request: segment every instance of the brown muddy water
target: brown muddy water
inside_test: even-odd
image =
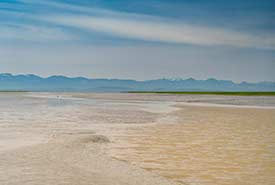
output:
[[[20,93],[18,94],[0,94],[0,158],[1,153],[28,145],[33,145],[47,142],[53,135],[83,133],[93,133],[106,136],[111,140],[111,144],[106,144],[106,153],[114,158],[142,168],[162,176],[184,184],[198,185],[271,185],[275,184],[275,107],[275,97],[241,97],[194,95],[173,95],[135,94],[61,93]],[[3,176],[6,183],[10,181]],[[0,167],[8,168],[9,164]]]
[[[179,117],[176,122],[143,127],[129,130],[117,137],[118,142],[113,145],[112,153],[113,157],[130,162],[133,164],[157,173],[161,175],[175,180],[184,184],[250,185],[255,184],[260,184],[271,185],[275,183],[275,110],[248,109],[234,108],[220,108],[194,107],[186,106],[174,114]]]

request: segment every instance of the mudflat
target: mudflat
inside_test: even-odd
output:
[[[181,109],[173,113],[178,119],[160,124],[131,129],[117,137],[117,143],[114,144],[111,155],[119,159],[126,159],[133,164],[141,166],[144,169],[158,173],[160,175],[184,184],[235,185],[243,185],[260,184],[271,185],[275,183],[275,142],[275,109],[245,108],[194,106],[183,105],[178,107]]]
[[[12,94],[6,93],[0,95],[0,184],[9,185],[21,184],[26,185],[70,184],[90,185],[163,184],[260,184],[272,185],[275,181],[273,175],[275,171],[275,142],[275,120],[274,97],[241,97],[169,95],[113,94],[65,93],[21,93]]]

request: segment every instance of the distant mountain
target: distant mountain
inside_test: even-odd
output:
[[[249,83],[247,82],[237,83],[227,80],[217,80],[212,78],[205,80],[196,80],[192,78],[186,79],[162,79],[142,81],[129,80],[113,79],[91,79],[80,77],[71,78],[64,76],[52,76],[47,78],[43,78],[32,74],[24,75],[14,75],[7,73],[2,73],[0,76],[0,90],[10,90],[39,91],[66,91],[97,92],[113,92],[136,91],[275,91],[275,82],[269,82]]]

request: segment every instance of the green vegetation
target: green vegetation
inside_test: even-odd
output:
[[[131,91],[127,93],[150,93],[167,94],[186,94],[203,95],[222,95],[239,96],[275,96],[275,92],[218,92],[212,91],[214,92],[208,91],[174,91]]]

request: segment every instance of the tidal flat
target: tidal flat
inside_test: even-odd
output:
[[[21,184],[26,185],[66,184],[95,185],[158,184],[170,185],[177,184],[215,184],[219,185],[258,184],[270,185],[275,183],[275,96],[235,96],[159,94],[111,93],[39,93],[23,92],[21,93],[0,93],[0,184],[11,185]]]

